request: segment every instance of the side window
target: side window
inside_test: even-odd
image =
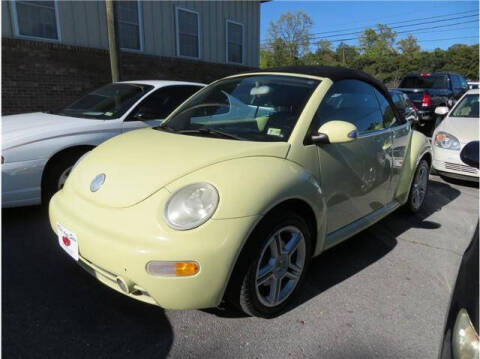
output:
[[[376,96],[378,99],[380,106],[381,113],[383,121],[384,127],[387,128],[405,123],[405,120],[403,118],[399,119],[397,117],[394,110],[390,104],[384,96],[378,90],[374,89]]]
[[[337,120],[349,122],[355,125],[361,133],[383,129],[382,117],[379,108],[378,102],[375,96],[374,88],[368,84],[357,80],[344,80],[334,83],[325,96],[320,105],[315,116],[313,126],[315,131],[323,124],[330,121]]]
[[[469,87],[468,88],[468,84],[467,82],[463,76],[459,76],[460,80],[461,86],[463,89],[468,89]]]
[[[165,119],[173,110],[194,93],[198,91],[201,87],[195,86],[169,86],[171,87],[162,88],[156,91],[145,99],[132,113],[131,120],[142,120]]]
[[[460,89],[461,87],[461,85],[457,75],[451,75],[452,85],[453,89]]]

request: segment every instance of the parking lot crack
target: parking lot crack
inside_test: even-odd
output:
[[[464,253],[459,253],[453,250],[432,245],[414,240],[398,237],[397,240],[401,240],[414,244],[416,244],[431,248],[448,252],[452,253],[458,256],[462,256],[463,254]]]

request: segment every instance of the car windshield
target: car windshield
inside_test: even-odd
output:
[[[316,80],[284,75],[252,75],[221,80],[200,92],[179,108],[159,129],[199,136],[214,136],[253,141],[287,141],[305,105],[320,81]]]
[[[434,89],[444,89],[448,88],[447,79],[447,75],[436,75],[432,76],[411,76],[404,78],[399,87],[402,88],[411,88]]]
[[[137,101],[144,95],[153,89],[153,86],[148,85],[120,83],[114,83],[102,87],[84,96],[70,105],[60,110],[51,112],[54,114],[75,117],[98,119],[106,120],[119,118]]]
[[[457,104],[452,112],[451,117],[462,117],[475,118],[479,118],[479,95],[472,94],[464,96],[462,100]]]

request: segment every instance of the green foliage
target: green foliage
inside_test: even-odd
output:
[[[310,30],[313,23],[310,17],[305,13],[301,11],[297,11],[296,13],[289,12],[280,16],[279,20],[276,22],[270,22],[266,44],[267,51],[274,52],[280,52],[279,56],[273,56],[274,61],[278,61],[279,59],[283,59],[287,65],[296,63],[305,53],[309,51],[310,43]]]
[[[479,44],[473,45],[455,44],[445,51],[438,48],[432,51],[422,51],[415,37],[411,35],[401,40],[396,41],[396,34],[388,26],[379,24],[375,28],[367,29],[360,34],[358,47],[341,43],[335,48],[332,42],[322,39],[312,44],[310,30],[313,22],[308,15],[302,12],[283,14],[277,22],[271,22],[266,43],[260,52],[260,66],[263,68],[275,66],[296,65],[316,65],[345,66],[365,71],[392,87],[396,87],[403,76],[410,72],[424,72],[447,71],[456,72],[463,75],[467,78],[479,81]]]

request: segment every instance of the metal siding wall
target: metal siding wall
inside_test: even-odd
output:
[[[72,45],[96,48],[101,48],[106,49],[108,45],[106,26],[106,22],[105,5],[104,1],[58,1],[58,9],[61,37],[61,43]]]
[[[99,32],[100,41],[100,45],[99,47],[106,49],[108,48],[108,37],[107,33],[106,12],[105,1],[98,1],[97,4],[97,11],[98,15],[97,16],[98,20]]]
[[[99,20],[98,1],[85,1],[85,12],[86,16],[85,17],[87,38],[88,42],[88,47],[98,48],[102,48],[102,42],[100,32]]]
[[[2,11],[2,37],[13,37],[13,26],[11,17],[10,4],[8,1],[1,1],[2,5],[1,9]]]
[[[259,60],[259,19],[260,3],[256,1],[141,1],[143,52],[146,54],[171,57],[176,55],[176,43],[175,10],[176,6],[193,10],[199,12],[201,60],[209,62],[226,63],[226,20],[229,19],[244,24],[244,65],[251,66],[258,66]],[[58,10],[62,44],[108,49],[108,42],[106,24],[105,5],[104,0],[98,1],[58,1]],[[2,37],[13,37],[13,27],[8,1],[2,1]]]
[[[73,9],[71,3],[66,1],[58,1],[57,3],[59,20],[60,34],[61,38],[61,42],[65,44],[79,45],[76,39],[75,28],[75,22]]]
[[[253,46],[254,50],[253,52],[254,56],[252,63],[249,65],[256,67],[260,66],[259,65],[260,59],[260,8],[261,4],[257,2],[254,6],[254,19],[253,27],[254,31],[254,35],[251,41],[255,41]]]
[[[72,33],[72,37],[68,36],[66,31],[64,36],[62,38],[62,42],[68,44],[83,46],[88,46],[88,37],[86,29],[87,25],[85,19],[86,15],[85,4],[83,1],[74,1],[70,2],[60,2],[59,5],[70,8],[72,21],[68,21],[64,16],[60,16],[60,21],[62,28],[68,29],[68,34]]]
[[[153,12],[154,7],[154,3],[149,1],[141,2],[142,14],[142,18],[143,34],[144,42],[143,51],[148,54],[155,54],[157,51],[156,47],[157,45],[156,32],[154,31],[153,22],[154,15]]]
[[[157,55],[166,56],[176,56],[175,33],[175,6],[174,2],[168,1],[162,1],[160,2],[156,2],[154,3],[157,8],[158,18],[161,21],[155,21],[155,31],[159,34],[161,34],[159,46],[159,50]]]

